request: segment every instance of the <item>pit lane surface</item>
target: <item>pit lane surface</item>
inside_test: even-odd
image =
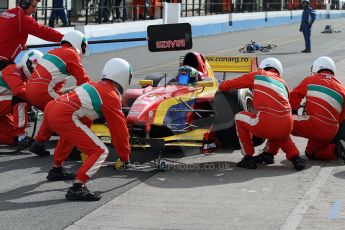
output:
[[[232,155],[227,152],[207,157],[192,157],[181,160],[188,166],[175,166],[167,172],[155,174],[140,172],[116,172],[110,167],[103,167],[88,186],[93,191],[101,191],[103,196],[101,202],[67,202],[64,198],[65,190],[72,184],[68,182],[48,182],[45,178],[51,165],[52,157],[38,158],[26,152],[15,155],[0,155],[0,229],[64,229],[69,225],[68,229],[114,229],[118,228],[133,229],[291,229],[297,228],[306,229],[335,229],[344,228],[345,209],[343,205],[345,198],[343,191],[345,175],[345,168],[340,161],[326,163],[322,162],[308,161],[306,171],[296,172],[292,169],[291,163],[285,160],[282,153],[276,159],[276,164],[272,166],[262,166],[255,170],[248,170],[236,168],[234,163],[242,157],[239,151],[234,151]],[[294,86],[309,72],[312,61],[318,56],[325,55],[332,57],[336,61],[339,74],[345,75],[344,49],[345,45],[345,31],[335,34],[320,34],[326,24],[332,24],[336,30],[345,30],[343,19],[338,20],[318,21],[314,24],[312,34],[312,54],[300,54],[304,46],[303,35],[299,33],[297,24],[264,29],[239,32],[194,39],[194,49],[208,55],[248,55],[238,53],[238,49],[251,39],[259,42],[268,41],[279,46],[269,53],[254,53],[260,59],[271,56],[279,58],[284,66],[285,78],[290,87]],[[145,46],[110,53],[94,55],[84,58],[84,64],[92,79],[97,79],[105,62],[113,57],[120,57],[129,61],[134,66],[136,81],[146,74],[176,71],[179,58],[187,52],[150,53]],[[305,144],[304,139],[296,138],[299,149],[303,152]],[[80,165],[68,161],[65,165],[74,170]],[[104,207],[96,209],[109,201]]]

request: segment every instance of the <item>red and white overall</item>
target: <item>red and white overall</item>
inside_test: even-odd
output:
[[[306,154],[313,155],[316,159],[323,160],[332,160],[336,159],[335,144],[331,144],[338,130],[340,122],[344,120],[345,116],[344,104],[345,94],[345,87],[334,77],[332,73],[323,71],[324,72],[307,77],[295,88],[290,93],[290,102],[293,110],[297,110],[300,106],[301,101],[305,96],[305,113],[302,115],[294,115],[294,122],[292,134],[298,136],[304,137],[308,139],[308,142],[305,150]]]
[[[57,133],[60,137],[54,153],[54,165],[61,166],[73,147],[73,144],[77,146],[79,150],[89,156],[78,171],[76,179],[86,183],[89,178],[98,170],[106,159],[108,154],[108,149],[89,127],[92,121],[98,118],[104,117],[110,130],[113,145],[119,158],[124,162],[128,161],[130,152],[129,141],[129,134],[126,123],[125,117],[122,111],[122,107],[120,97],[116,92],[112,82],[107,80],[95,82],[89,82],[78,87],[73,91],[58,98],[48,103],[44,111],[44,119],[41,128],[41,136],[36,141],[43,142],[48,140],[52,132]]]
[[[28,121],[28,104],[26,103],[25,90],[26,79],[24,74],[21,69],[18,69],[15,64],[11,64],[4,69],[0,72],[0,143],[8,145],[16,145],[16,138],[20,135],[24,134],[27,127]],[[17,98],[12,98],[15,96]]]
[[[290,138],[290,134],[293,124],[291,109],[288,98],[288,88],[286,82],[277,74],[273,71],[258,70],[254,72],[246,74],[234,79],[224,81],[219,87],[221,91],[227,91],[232,89],[251,88],[253,92],[253,103],[254,109],[258,112],[254,113],[245,111],[238,112],[235,116],[235,120],[237,132],[241,146],[242,152],[247,156],[253,156],[255,151],[252,139],[253,134],[258,137],[268,139],[266,146],[266,151],[277,155],[280,147],[286,154],[286,159],[291,160],[300,154],[297,148]]]
[[[21,50],[25,49],[29,33],[30,34],[45,40],[53,42],[60,42],[63,36],[60,32],[46,26],[39,24],[33,17],[26,14],[23,9],[18,6],[8,10],[0,14],[0,29],[1,33],[0,38],[0,60],[10,63],[13,63],[15,59]]]
[[[60,90],[71,75],[76,79],[76,85],[78,86],[89,81],[89,79],[82,65],[81,60],[75,49],[64,43],[61,48],[57,48],[50,51],[41,58],[37,59],[37,64],[31,76],[28,80],[27,84],[26,97],[31,104],[43,111],[47,103],[52,100],[59,97],[62,93]]]

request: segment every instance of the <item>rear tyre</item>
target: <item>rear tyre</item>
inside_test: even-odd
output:
[[[215,96],[214,106],[215,116],[214,122],[211,128],[211,133],[213,133],[219,142],[222,147],[230,147],[239,148],[240,146],[236,130],[235,121],[235,114],[241,111],[254,111],[253,107],[252,94],[249,89],[242,89],[238,90],[233,90],[226,92],[217,92]],[[261,138],[253,137],[253,142],[255,146],[262,144],[265,140]]]

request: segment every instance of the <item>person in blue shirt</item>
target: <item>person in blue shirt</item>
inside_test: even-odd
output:
[[[315,20],[316,16],[316,14],[313,8],[309,6],[311,5],[310,4],[309,0],[303,0],[302,3],[303,10],[302,15],[301,23],[299,31],[304,33],[303,34],[305,42],[305,49],[302,51],[300,52],[305,53],[311,53],[311,43],[310,39],[311,33],[311,29],[312,25]]]
[[[98,17],[98,21],[100,25],[103,22],[108,22],[109,18],[108,20],[108,16],[107,18],[104,13],[105,11],[106,4],[106,0],[100,0],[99,3]]]
[[[63,24],[62,27],[66,27],[70,26],[68,24],[67,17],[65,12],[64,5],[63,4],[64,0],[53,0],[53,8],[51,12],[51,14],[49,20],[49,27],[54,28],[54,22],[57,17],[59,17],[61,20]]]

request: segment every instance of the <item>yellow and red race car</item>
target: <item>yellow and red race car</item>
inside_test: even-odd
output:
[[[127,122],[131,137],[133,141],[131,145],[132,149],[149,147],[149,140],[158,139],[164,141],[164,148],[185,147],[202,148],[205,140],[205,134],[211,133],[219,145],[224,146],[238,146],[238,142],[233,119],[235,114],[242,110],[252,110],[252,95],[250,89],[241,89],[226,93],[218,93],[218,83],[229,77],[229,74],[238,75],[256,70],[257,66],[257,59],[252,57],[210,56],[205,57],[201,54],[196,52],[189,52],[182,58],[180,66],[190,66],[202,73],[203,78],[194,84],[181,84],[175,81],[175,77],[158,76],[148,76],[143,80],[138,81],[141,87],[129,89],[123,94],[123,99],[124,107],[127,107]],[[110,141],[110,134],[106,126],[102,124],[93,124],[92,128],[95,133],[106,143]],[[142,141],[134,141],[139,139]]]

